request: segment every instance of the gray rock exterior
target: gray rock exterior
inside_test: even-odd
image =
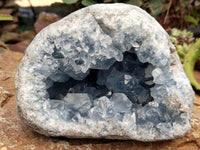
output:
[[[37,35],[27,49],[16,75],[17,105],[20,118],[35,131],[48,136],[61,136],[79,138],[132,139],[144,141],[152,141],[172,139],[183,136],[190,128],[191,111],[194,98],[194,93],[181,65],[175,48],[170,41],[168,35],[155,19],[143,10],[135,6],[124,4],[99,4],[87,7],[77,11],[67,16],[61,20],[48,26]]]

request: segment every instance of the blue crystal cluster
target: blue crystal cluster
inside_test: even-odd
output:
[[[154,68],[151,64],[145,63],[141,63],[138,59],[132,47],[132,49],[124,54],[124,58],[122,62],[116,62],[107,70],[100,70],[96,69],[90,70],[88,75],[81,81],[73,79],[73,78],[65,77],[67,75],[60,76],[59,81],[54,78],[54,82],[51,87],[49,87],[47,91],[49,92],[51,103],[51,107],[54,109],[59,109],[59,100],[62,101],[61,109],[62,107],[64,110],[64,105],[68,106],[67,107],[66,111],[73,112],[68,114],[71,116],[66,118],[70,119],[73,118],[73,114],[80,113],[80,115],[86,118],[92,118],[104,120],[108,117],[111,119],[117,117],[116,119],[123,119],[125,113],[132,114],[132,107],[139,107],[143,106],[154,100],[150,94],[150,89],[155,85],[153,82],[152,71]],[[48,85],[52,77],[52,75],[47,79],[46,84]],[[66,78],[69,79],[65,82]]]

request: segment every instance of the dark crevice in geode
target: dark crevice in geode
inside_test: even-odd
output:
[[[91,69],[88,75],[81,81],[76,80],[70,77],[66,82],[53,82],[52,86],[47,89],[48,94],[50,99],[55,100],[62,100],[69,93],[87,93],[93,100],[99,98],[103,96],[110,98],[113,93],[124,93],[129,99],[132,103],[137,104],[143,106],[154,100],[150,93],[150,88],[154,87],[153,78],[151,73],[154,67],[148,63],[142,63],[138,60],[137,56],[134,51],[130,51],[124,53],[124,58],[122,62],[116,62],[107,70],[103,70]],[[52,79],[48,78],[47,82]],[[77,63],[79,62],[74,62]]]
[[[109,90],[104,86],[100,86],[90,79],[88,80],[84,79],[83,81],[74,80],[73,78],[70,78],[69,81],[65,82],[54,82],[52,86],[49,88],[47,90],[49,94],[49,97],[50,99],[61,100],[68,94],[66,93],[86,93],[90,92],[92,92],[88,94],[91,96],[92,96],[93,99],[98,98],[107,94]],[[88,89],[88,92],[87,91]]]
[[[57,59],[61,59],[65,57],[59,52],[59,51],[56,47],[56,46],[53,48],[54,52],[52,54],[53,57]]]

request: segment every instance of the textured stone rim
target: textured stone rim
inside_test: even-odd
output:
[[[151,16],[141,9],[135,6],[123,4],[97,4],[77,11],[71,14],[59,21],[43,29],[34,39],[27,49],[24,57],[19,67],[16,77],[17,103],[19,115],[25,123],[33,128],[37,132],[50,136],[84,137],[125,139],[133,139],[145,141],[151,141],[177,138],[183,136],[190,128],[190,122],[191,108],[193,103],[194,95],[188,79],[186,77],[184,73],[178,57],[175,48],[171,43],[167,34],[161,26]],[[130,39],[130,43],[127,43],[124,47],[120,47],[121,52],[114,51],[113,58],[117,61],[121,61],[123,57],[123,53],[133,47],[137,48],[136,52],[137,56],[142,63],[148,62],[156,67],[153,74],[154,82],[158,86],[167,88],[168,96],[163,102],[158,100],[158,95],[151,95],[159,106],[162,103],[169,109],[177,108],[182,121],[178,123],[174,121],[168,130],[159,131],[164,125],[161,123],[150,129],[143,128],[142,125],[136,127],[130,131],[130,127],[123,123],[116,125],[111,122],[92,122],[91,120],[87,120],[87,125],[83,123],[76,126],[73,122],[67,122],[60,120],[55,111],[49,110],[49,99],[46,94],[46,89],[44,81],[57,67],[49,58],[53,57],[45,54],[52,55],[55,44],[54,41],[58,40],[58,43],[61,42],[61,46],[67,46],[62,43],[62,37],[73,32],[75,35],[80,33],[84,35],[84,31],[90,30],[84,26],[89,18],[98,25],[98,29],[104,33],[101,33],[109,39],[107,40],[102,39],[103,43],[111,46],[119,42],[113,42],[114,38],[112,35],[118,34],[119,29],[127,33],[136,33],[142,42],[141,46],[137,47],[138,39]],[[91,55],[91,63],[80,71],[87,72],[88,69],[95,66],[92,62],[93,59]],[[111,128],[111,132],[107,131],[104,133],[99,134],[99,129],[103,131],[104,127]],[[161,77],[168,75],[171,77],[167,80],[160,79]],[[69,54],[66,50],[63,54],[66,59]],[[112,18],[125,17],[121,19],[113,21]],[[164,73],[159,76],[157,74],[161,69]],[[119,22],[125,26],[117,26]],[[152,54],[145,58],[144,56],[150,53]],[[108,24],[109,20],[114,24]],[[111,38],[111,44],[107,43]],[[48,68],[48,64],[52,66],[52,68]],[[152,102],[151,107],[156,104]],[[76,23],[80,25],[73,26]],[[84,20],[80,18],[84,16]],[[163,98],[161,93],[160,97]],[[120,44],[123,46],[123,42]],[[144,47],[150,47],[147,49]],[[146,23],[146,21],[151,23]]]

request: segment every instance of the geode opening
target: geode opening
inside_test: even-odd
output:
[[[107,70],[90,69],[89,74],[81,81],[70,78],[67,75],[63,73],[63,76],[60,76],[60,78],[69,78],[66,82],[57,82],[53,81],[49,78],[45,81],[48,86],[48,82],[51,82],[52,86],[47,89],[49,96],[50,100],[64,100],[68,93],[87,93],[91,99],[91,103],[95,99],[102,97],[100,96],[105,96],[109,98],[111,97],[113,93],[122,93],[126,95],[133,104],[138,104],[143,106],[154,99],[150,94],[150,88],[154,87],[152,72],[154,68],[150,63],[143,63],[139,61],[136,54],[133,50],[133,47],[131,50],[124,53],[124,58],[122,62],[116,62]],[[81,101],[81,99],[78,100]]]
[[[168,34],[163,29],[153,18],[144,11],[137,7],[131,5],[119,4],[115,4],[107,5],[102,4],[91,6],[80,10],[47,27],[38,34],[27,49],[16,75],[17,103],[19,115],[24,122],[38,132],[50,136],[82,137],[126,139],[135,139],[145,141],[151,141],[176,138],[184,135],[190,128],[190,117],[194,94],[189,82],[184,73],[174,46],[170,42]]]
[[[49,96],[51,108],[54,109],[64,109],[70,113],[65,114],[65,119],[69,120],[73,118],[78,112],[81,117],[91,118],[95,115],[90,113],[91,111],[102,98],[103,97],[111,100],[118,95],[119,99],[114,101],[118,101],[119,112],[111,110],[105,118],[100,116],[94,118],[98,120],[104,119],[103,120],[113,117],[122,121],[124,115],[133,113],[134,109],[131,107],[140,107],[145,105],[153,101],[153,97],[150,94],[150,89],[154,87],[152,72],[155,67],[149,63],[144,63],[140,62],[135,52],[133,47],[128,51],[124,53],[122,62],[110,62],[113,64],[107,64],[111,67],[105,70],[91,69],[85,78],[81,80],[76,80],[62,72],[58,78],[58,73],[57,75],[56,81],[51,80],[56,78],[54,74],[52,79],[52,75],[50,75],[45,82],[47,87],[48,87],[47,91]],[[122,115],[114,117],[114,113],[118,113]],[[53,85],[49,87],[49,85]]]

